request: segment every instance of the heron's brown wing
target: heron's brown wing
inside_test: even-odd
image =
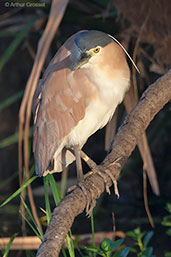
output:
[[[35,113],[35,122],[34,139],[33,148],[37,170],[37,171],[41,176],[47,168],[49,163],[57,149],[61,146],[64,139],[69,133],[85,115],[85,100],[79,88],[78,83],[75,83],[75,80],[69,80],[68,76],[71,70],[67,69],[59,69],[59,70],[52,72],[47,78],[46,82],[41,82],[45,84],[42,88],[37,105]]]
[[[97,89],[90,83],[87,73],[80,69],[79,70],[71,71],[72,64],[76,62],[78,58],[78,50],[75,45],[74,40],[74,36],[73,34],[58,51],[50,63],[43,76],[43,77],[36,90],[33,104],[35,129],[34,130],[34,136],[33,149],[35,157],[36,167],[37,172],[41,175],[44,173],[48,166],[56,151],[61,151],[63,147],[63,140],[85,115],[86,107],[91,100],[94,100],[97,94]],[[68,164],[70,163],[73,158],[69,158]],[[59,165],[61,167],[60,162]],[[67,155],[66,160],[67,162]]]

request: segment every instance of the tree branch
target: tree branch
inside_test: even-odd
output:
[[[115,137],[114,143],[111,151],[104,160],[102,164],[98,166],[100,171],[110,171],[113,176],[118,179],[121,170],[126,161],[136,146],[139,139],[142,135],[153,118],[171,98],[171,69],[169,72],[160,78],[147,89],[143,94],[135,108],[132,111],[126,118]],[[36,257],[56,257],[59,253],[68,232],[71,227],[75,217],[79,214],[82,213],[86,206],[86,198],[81,189],[77,187],[77,188],[64,198],[54,210],[52,218],[44,236],[43,241],[37,253]],[[86,177],[84,186],[87,192],[88,197],[93,202],[102,194],[105,189],[104,179],[95,172],[90,171]],[[104,173],[106,177],[106,184],[109,188],[112,184],[111,178]]]

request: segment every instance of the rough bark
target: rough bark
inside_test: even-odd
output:
[[[138,141],[153,118],[171,98],[171,69],[169,72],[160,78],[147,89],[143,94],[135,108],[132,111],[126,118],[115,137],[114,143],[111,151],[104,160],[102,164],[97,167],[102,171],[110,171],[113,176],[118,179],[121,170],[126,161],[136,146]],[[52,218],[44,236],[43,241],[37,253],[36,257],[54,257],[58,256],[62,245],[67,234],[72,225],[74,219],[78,214],[82,213],[86,206],[86,198],[81,189],[77,187],[77,188],[64,198],[54,210]],[[87,192],[87,196],[94,202],[103,192],[105,189],[104,179],[95,172],[90,171],[89,175],[85,177],[85,182],[84,186]],[[106,184],[109,188],[112,184],[111,178],[104,173],[106,177]]]

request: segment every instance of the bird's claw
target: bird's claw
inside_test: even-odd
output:
[[[86,206],[85,211],[86,209],[86,214],[89,218],[91,215],[92,211],[95,206],[96,202],[96,200],[91,200],[93,199],[91,196],[91,199],[89,199],[86,188],[85,187],[83,184],[85,182],[81,182],[76,185],[74,185],[68,188],[67,192],[69,193],[76,189],[78,186],[82,191],[83,193],[86,198]],[[90,193],[91,195],[91,192]]]
[[[107,169],[103,170],[100,170],[99,167],[84,176],[85,178],[89,176],[93,173],[97,173],[103,180],[105,185],[105,189],[108,194],[110,194],[110,190],[107,181],[107,176],[109,176],[112,181],[114,188],[114,192],[118,199],[119,197],[119,193],[117,185],[117,181],[115,177],[112,175],[111,171]],[[69,193],[78,187],[82,190],[83,193],[86,198],[86,208],[85,208],[87,216],[90,217],[93,209],[95,207],[96,203],[96,201],[92,195],[93,195],[90,189],[90,192],[89,190],[91,197],[88,196],[87,191],[83,183],[85,181],[81,182],[76,185],[70,187],[67,191]]]
[[[110,190],[108,185],[107,182],[105,173],[99,170],[96,171],[96,172],[101,178],[102,176],[102,178],[104,181],[106,191],[110,196]]]
[[[102,171],[98,169],[96,172],[99,176],[103,178],[105,186],[106,191],[110,196],[110,191],[109,187],[107,183],[106,175],[109,176],[112,181],[112,182],[114,186],[114,192],[118,199],[120,197],[117,185],[117,181],[115,177],[112,175],[111,171],[107,169],[103,171]]]

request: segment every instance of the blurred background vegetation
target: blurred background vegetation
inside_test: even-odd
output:
[[[165,0],[126,0],[70,0],[63,19],[53,41],[46,60],[45,68],[57,50],[69,36],[82,29],[94,29],[104,31],[116,37],[126,48],[132,57],[138,39],[138,48],[136,54],[136,62],[141,72],[137,77],[138,90],[139,96],[153,82],[170,68],[171,60],[171,0]],[[19,188],[18,175],[18,155],[17,151],[18,129],[18,113],[27,80],[31,71],[37,49],[37,45],[46,25],[51,3],[47,0],[40,1],[37,7],[28,4],[36,1],[18,0],[0,1],[0,121],[0,203]],[[113,227],[112,213],[115,214],[116,229],[124,232],[140,227],[148,232],[151,228],[144,208],[143,191],[142,162],[138,150],[136,149],[124,168],[119,181],[120,199],[116,200],[114,195],[109,196],[105,194],[99,199],[95,212],[95,231],[111,231]],[[148,194],[149,206],[155,223],[154,234],[151,241],[155,256],[163,256],[170,248],[169,238],[165,233],[166,229],[161,224],[163,217],[168,214],[164,208],[171,198],[171,178],[170,174],[171,160],[171,147],[170,143],[171,133],[171,123],[170,104],[167,104],[154,119],[147,130],[147,134],[158,178],[161,193],[159,197],[154,196],[148,184]],[[18,196],[4,207],[0,209],[0,218],[1,222],[0,231],[0,237],[9,237],[15,233],[21,234],[21,219],[19,213],[20,198]],[[104,150],[104,138],[105,128],[91,137],[83,149],[99,164],[107,154]],[[41,177],[32,184],[33,192],[39,217],[44,216],[39,207],[45,208],[43,182]],[[91,232],[90,220],[81,214],[76,220],[73,226],[73,234],[79,234]],[[34,164],[31,148],[32,142],[32,132],[30,132],[30,163]],[[68,181],[75,176],[74,165],[71,165]],[[33,231],[27,226],[27,235],[34,235]],[[61,181],[61,173],[54,176],[57,181]],[[22,256],[17,252],[11,252],[9,256]],[[52,209],[56,205],[52,204]]]

